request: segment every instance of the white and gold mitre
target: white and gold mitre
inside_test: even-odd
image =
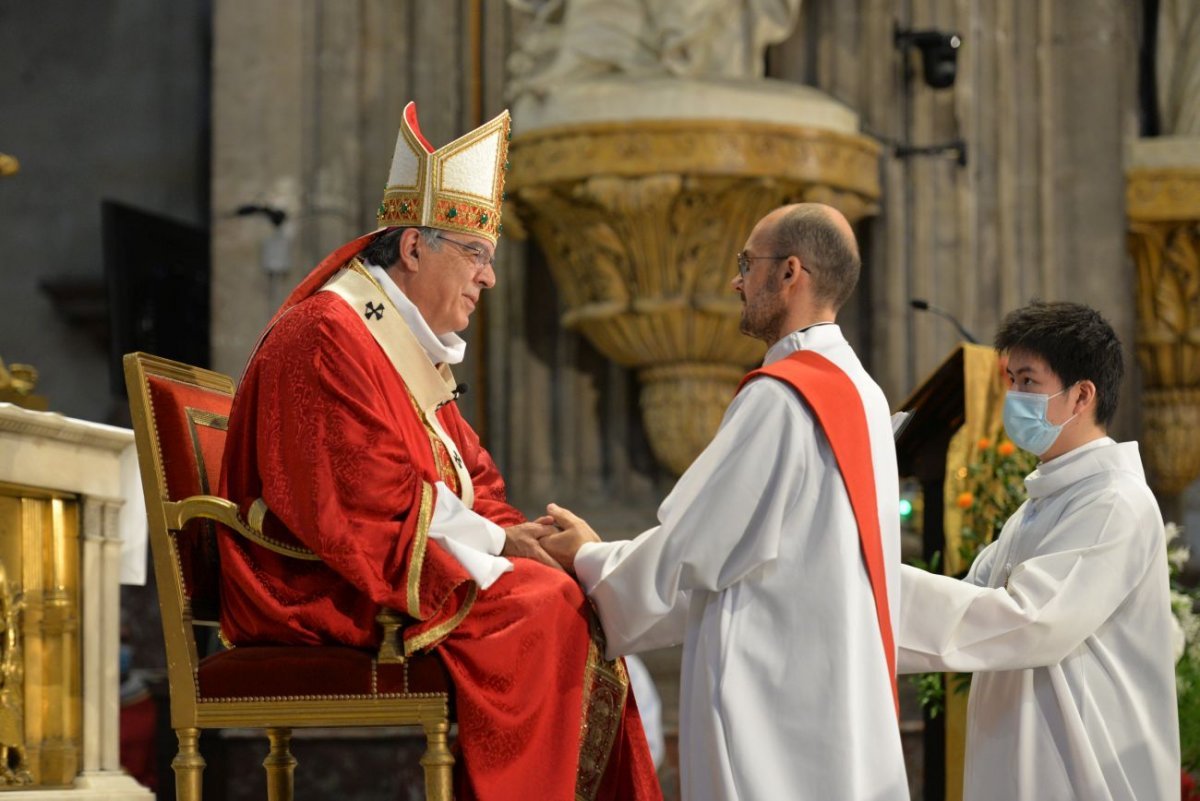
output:
[[[405,108],[383,199],[378,210],[378,222],[381,227],[406,226],[424,226],[479,235],[495,243],[502,228],[500,221],[510,128],[510,116],[507,110],[485,124],[437,150],[432,147],[419,130],[415,103],[409,102]]]

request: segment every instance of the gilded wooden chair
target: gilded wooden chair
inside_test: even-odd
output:
[[[204,762],[198,748],[199,730],[230,727],[266,729],[270,749],[264,763],[269,801],[292,801],[294,760],[289,749],[292,728],[312,727],[420,725],[428,743],[422,760],[427,800],[451,801],[453,759],[448,749],[450,684],[441,662],[433,655],[405,659],[399,639],[400,618],[385,611],[380,617],[384,638],[379,653],[338,646],[242,646],[200,658],[195,628],[219,625],[219,567],[214,520],[272,550],[302,559],[316,556],[264,538],[247,524],[232,502],[211,495],[220,467],[234,387],[228,376],[142,353],[126,354],[124,366],[149,521],[150,539],[167,652],[171,721],[180,745],[172,764],[177,778],[177,801],[201,801]]]

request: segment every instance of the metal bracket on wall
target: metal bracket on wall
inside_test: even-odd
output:
[[[950,153],[956,154],[955,160],[959,167],[967,166],[967,143],[961,138],[949,142],[920,146],[906,144],[892,143],[896,158],[907,158],[915,156],[935,156]]]

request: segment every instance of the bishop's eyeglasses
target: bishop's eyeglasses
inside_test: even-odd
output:
[[[449,243],[457,247],[466,254],[475,266],[481,269],[488,266],[495,267],[495,253],[490,253],[483,248],[477,245],[460,241],[453,239],[438,231],[434,230],[428,238]]]

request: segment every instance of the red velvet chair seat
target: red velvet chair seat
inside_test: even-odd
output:
[[[422,693],[450,693],[450,681],[440,660],[433,655],[419,655],[402,664],[378,664],[372,652],[338,646],[243,646],[208,656],[199,663],[198,676],[199,701],[246,699],[250,698],[357,697],[363,698]]]

